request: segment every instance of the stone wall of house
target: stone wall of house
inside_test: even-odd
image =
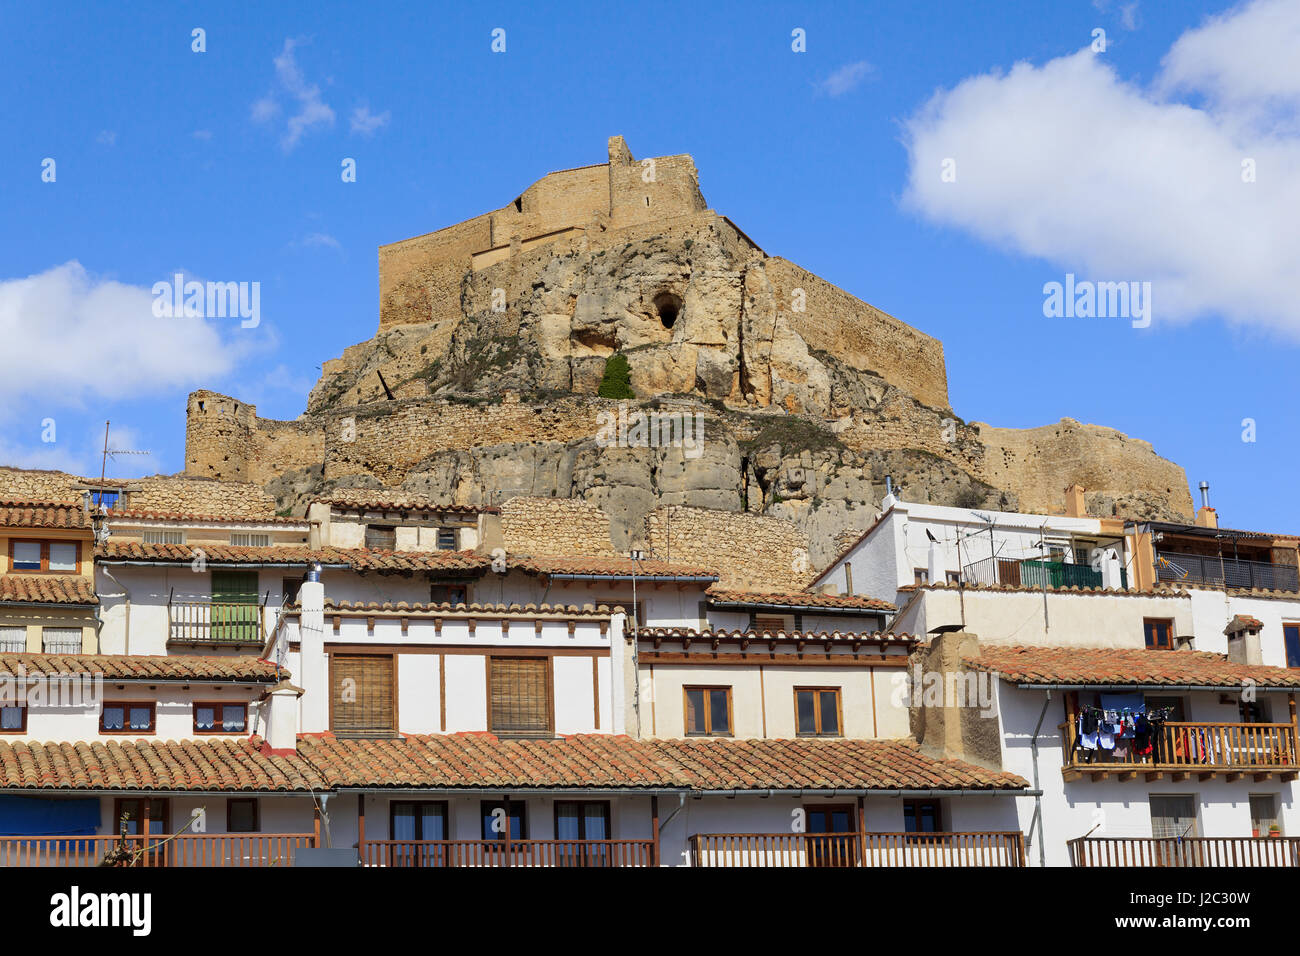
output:
[[[507,553],[538,555],[608,555],[617,554],[611,542],[609,517],[596,504],[580,499],[543,498],[519,496],[506,501],[501,507],[501,523],[503,542]]]
[[[766,516],[708,509],[670,506],[655,509],[645,519],[646,542],[655,558],[710,568],[719,572],[722,583],[728,586],[777,591],[802,588],[813,576],[806,537],[793,522]]]
[[[259,485],[247,482],[221,481],[177,475],[171,476],[156,475],[127,480],[114,479],[104,482],[106,486],[120,489],[123,496],[119,507],[159,512],[223,515],[246,517],[267,517],[275,514],[275,499]],[[0,468],[0,499],[80,501],[87,485],[98,487],[100,481],[58,471]]]

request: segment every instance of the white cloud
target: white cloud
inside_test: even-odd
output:
[[[1119,17],[1121,25],[1125,30],[1132,31],[1138,28],[1138,3],[1134,0],[1132,2],[1119,4]],[[1092,0],[1092,6],[1098,11],[1104,13],[1110,12],[1111,0]]]
[[[818,85],[820,91],[832,97],[837,97],[849,92],[861,85],[871,74],[875,70],[868,61],[858,61],[841,67],[832,73]]]
[[[387,110],[380,114],[371,113],[368,105],[363,104],[353,110],[350,121],[350,129],[352,133],[367,136],[373,135],[375,131],[388,124],[391,118],[391,113]]]
[[[1036,66],[1020,62],[1009,71],[976,76],[939,93],[906,124],[910,166],[905,203],[932,221],[956,227],[1015,252],[1049,260],[1059,271],[1043,280],[1059,279],[1065,270],[1099,281],[1152,281],[1155,322],[1215,315],[1300,337],[1300,299],[1293,288],[1300,266],[1295,210],[1300,208],[1300,136],[1243,122],[1244,112],[1222,108],[1222,103],[1257,105],[1263,96],[1295,126],[1297,98],[1285,99],[1293,83],[1271,75],[1278,67],[1269,44],[1251,45],[1266,27],[1284,31],[1300,9],[1294,2],[1288,18],[1280,15],[1277,2],[1262,0],[1187,34],[1172,49],[1163,72],[1148,89],[1120,79],[1105,59],[1086,50]],[[1175,88],[1198,92],[1207,106],[1177,101],[1160,92]],[[1243,183],[1243,161],[1253,160],[1257,181]],[[955,162],[955,182],[940,176],[946,159]]]
[[[342,252],[341,243],[333,236],[325,233],[315,232],[310,233],[290,245],[309,248],[331,248]]]
[[[276,78],[275,88],[252,104],[251,115],[255,122],[270,123],[281,115],[281,97],[291,100],[290,110],[281,139],[281,146],[286,152],[293,149],[306,133],[317,127],[331,127],[335,120],[334,110],[323,100],[320,87],[307,81],[296,59],[295,50],[300,42],[292,38],[287,38],[281,51],[274,59]]]
[[[209,382],[229,372],[252,347],[251,335],[247,344],[235,340],[241,324],[238,319],[156,318],[153,313],[152,290],[90,275],[76,260],[27,278],[0,280],[0,341],[5,342],[6,366],[0,378],[0,418],[26,414],[57,417],[58,409],[83,407],[91,401],[128,399],[164,393]],[[218,328],[225,321],[230,329]]]

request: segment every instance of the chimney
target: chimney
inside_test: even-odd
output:
[[[1233,663],[1255,666],[1263,665],[1260,634],[1263,624],[1257,619],[1244,615],[1235,615],[1223,631],[1228,639],[1228,660]]]
[[[960,625],[954,624],[931,629],[931,643],[918,646],[908,658],[908,703],[910,728],[923,753],[943,759],[960,759],[989,769],[1001,769],[1001,742],[997,704],[996,675],[970,668],[965,661],[981,656],[978,636],[962,630]]]
[[[1201,480],[1199,487],[1202,499],[1202,504],[1195,517],[1195,525],[1204,528],[1218,528],[1217,514],[1214,508],[1209,505],[1209,483]]]
[[[1077,482],[1065,489],[1065,515],[1072,517],[1087,517],[1084,492],[1084,487]]]
[[[296,754],[299,709],[297,700],[305,693],[302,689],[283,680],[267,692],[264,708],[264,728],[265,751],[277,757]]]
[[[320,567],[317,563],[308,573],[308,579],[300,586],[299,597],[300,606],[299,625],[300,652],[299,659],[300,673],[298,677],[303,687],[302,730],[307,733],[328,731],[328,710],[327,659],[324,649],[324,589],[320,579]]]

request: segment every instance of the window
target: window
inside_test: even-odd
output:
[[[332,691],[331,728],[336,734],[358,737],[390,735],[396,731],[395,719],[394,668],[392,655],[349,655],[335,654],[330,657]]]
[[[904,813],[904,828],[906,833],[930,833],[943,832],[941,805],[938,800],[905,800],[903,809]]]
[[[961,584],[961,573],[958,571],[945,571],[946,582],[951,585],[957,585]]]
[[[1243,723],[1270,723],[1268,702],[1264,700],[1251,701],[1247,700],[1240,700],[1238,706],[1240,718]]]
[[[282,579],[282,592],[287,603],[296,603],[298,600],[303,578],[299,577],[286,577]]]
[[[136,835],[146,832],[152,835],[168,833],[169,801],[164,798],[146,798],[144,799],[117,799],[115,803],[112,833],[116,837],[122,830],[125,816],[125,832],[129,835]],[[141,821],[148,820],[147,828],[142,829]]]
[[[448,803],[439,801],[391,801],[389,840],[399,841],[448,840],[447,814]]]
[[[230,536],[230,545],[238,547],[268,547],[271,543],[271,538],[269,533],[236,533],[232,532]]]
[[[1274,826],[1281,834],[1277,810],[1277,794],[1251,794],[1249,799],[1252,833],[1252,837],[1268,837]]]
[[[102,707],[100,726],[100,733],[109,734],[155,733],[155,701],[142,701],[140,702],[105,702]]]
[[[685,707],[685,726],[687,736],[712,735],[730,735],[732,726],[731,713],[731,687],[684,687]]]
[[[49,654],[82,654],[82,629],[78,627],[42,627],[42,644],[43,652]]]
[[[440,550],[455,550],[457,546],[457,536],[455,528],[439,528],[437,531],[437,548]]]
[[[526,736],[550,735],[553,729],[552,680],[550,659],[545,657],[516,658],[490,657],[488,663],[489,731],[499,734]]]
[[[1168,720],[1174,722],[1182,722],[1186,720],[1183,698],[1177,697],[1145,696],[1144,700],[1146,707],[1151,710],[1169,709],[1169,715]]]
[[[1197,837],[1196,824],[1196,811],[1194,798],[1189,795],[1157,795],[1153,794],[1148,797],[1152,824],[1152,837],[1157,838]]]
[[[486,841],[528,839],[526,806],[523,801],[481,801],[482,839]]]
[[[436,604],[468,604],[468,587],[464,584],[433,583],[430,587],[430,602]]]
[[[142,535],[142,541],[146,544],[159,544],[182,545],[186,543],[186,532],[182,530],[166,530],[156,529],[154,530],[143,530]]]
[[[365,547],[369,549],[396,550],[396,528],[391,526],[367,525],[365,532]]]
[[[840,704],[840,688],[795,688],[795,699],[797,734],[801,736],[837,736],[841,733]]]
[[[227,800],[227,833],[255,833],[260,831],[258,801],[254,798],[232,798]]]
[[[1288,667],[1300,667],[1300,623],[1287,623],[1283,625],[1286,662]]]
[[[91,500],[93,506],[107,510],[112,510],[118,507],[121,495],[120,491],[100,489],[91,491]]]
[[[803,807],[806,817],[806,832],[810,835],[805,838],[807,865],[811,867],[843,867],[860,858],[856,832],[856,807],[849,805],[820,805]]]
[[[1147,649],[1173,649],[1173,621],[1169,619],[1144,619],[1145,640]]]
[[[20,626],[2,625],[0,629],[0,653],[24,653],[26,649],[26,626]]]
[[[0,707],[0,734],[20,734],[26,732],[27,720],[26,706],[17,705],[5,705]]]
[[[194,707],[194,733],[199,734],[225,733],[230,734],[243,734],[247,725],[247,704],[243,702],[228,703],[222,702],[195,702]]]
[[[554,808],[555,816],[555,837],[557,841],[603,841],[611,838],[610,817],[610,804],[605,801],[556,801]],[[555,846],[556,866],[607,866],[609,848],[599,843],[593,846],[586,846],[573,842]]]
[[[919,586],[929,584],[929,577],[928,570],[924,568],[914,568],[914,585]]]
[[[211,575],[212,615],[210,633],[211,640],[238,643],[257,643],[261,641],[259,598],[259,572],[219,569],[213,569]]]
[[[78,573],[80,560],[80,542],[61,542],[18,540],[11,539],[9,549],[10,571],[33,571],[51,573]]]

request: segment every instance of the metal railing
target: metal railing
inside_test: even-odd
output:
[[[1017,867],[1026,865],[1023,833],[1015,831],[911,833],[757,834],[695,834],[688,839],[691,866],[702,867],[961,867],[988,866]]]
[[[1292,867],[1300,865],[1300,837],[1263,837],[1113,838],[1081,837],[1066,842],[1072,866],[1253,867]]]
[[[258,834],[193,834],[169,835],[0,836],[0,867],[28,866],[41,867],[91,867],[104,865],[107,858],[118,860],[120,865],[151,867],[217,866],[228,867],[289,866],[295,849],[316,847],[318,838],[312,833],[262,833]]]
[[[1156,554],[1156,570],[1159,580],[1187,583],[1203,583],[1223,585],[1232,587],[1290,591],[1300,591],[1300,570],[1296,566],[1259,561],[1161,551]]]
[[[581,867],[587,868],[642,867],[654,865],[654,840],[410,840],[366,840],[359,843],[359,854],[364,866],[397,867]]]
[[[1050,588],[1101,588],[1103,583],[1102,573],[1085,565],[1034,559],[1014,559],[989,557],[966,565],[962,571],[962,580],[969,584],[1002,585],[1015,587]],[[1120,587],[1127,588],[1127,572],[1122,568]]]

